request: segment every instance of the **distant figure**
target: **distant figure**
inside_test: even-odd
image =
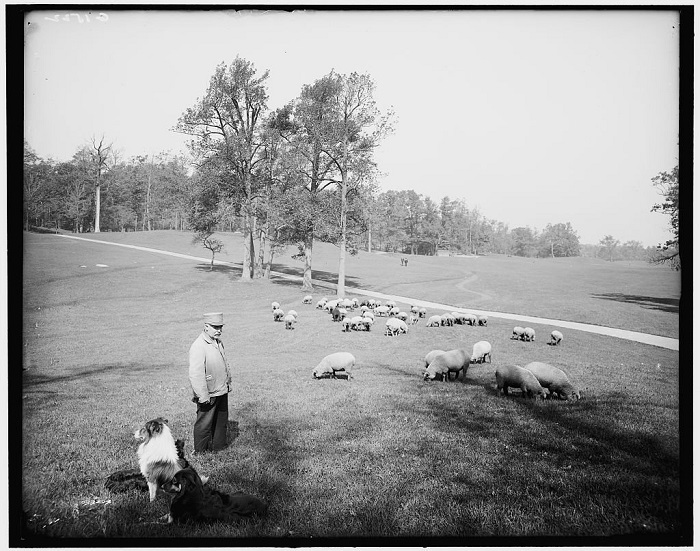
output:
[[[406,258],[404,260],[404,264],[407,268],[408,264],[408,260],[410,259]]]

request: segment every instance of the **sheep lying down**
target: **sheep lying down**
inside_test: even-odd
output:
[[[546,393],[533,373],[527,369],[516,365],[505,365],[497,367],[496,372],[497,389],[500,395],[501,390],[504,395],[508,395],[508,388],[517,388],[521,390],[523,396],[545,399]]]
[[[352,378],[352,373],[355,363],[355,358],[351,353],[345,352],[338,352],[325,356],[313,370],[313,377],[317,379],[322,378],[337,378],[338,374],[344,375],[348,380]]]
[[[542,387],[547,388],[550,392],[550,397],[555,395],[564,400],[581,398],[580,392],[570,381],[566,373],[562,370],[552,365],[540,362],[531,362],[523,367],[532,372],[539,382]]]
[[[461,370],[463,373],[463,378],[466,377],[466,370],[470,363],[471,356],[467,351],[460,349],[454,349],[435,356],[426,369],[424,373],[424,380],[433,380],[438,379],[445,380],[449,380],[449,374],[452,372],[456,373],[455,379],[458,379]]]

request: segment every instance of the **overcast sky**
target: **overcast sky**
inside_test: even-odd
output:
[[[68,161],[80,146],[102,135],[126,156],[184,150],[185,138],[171,130],[184,110],[204,94],[217,63],[232,61],[238,55],[254,63],[260,73],[269,69],[269,107],[275,109],[296,97],[302,88],[331,71],[369,73],[376,84],[375,98],[382,111],[392,106],[397,116],[396,130],[377,151],[382,190],[412,189],[437,201],[446,196],[465,199],[469,207],[478,207],[485,216],[508,224],[542,229],[549,223],[570,222],[583,243],[596,243],[608,233],[623,241],[637,240],[649,246],[668,239],[668,217],[649,212],[660,197],[650,181],[660,171],[669,171],[678,163],[679,17],[674,11],[520,11],[514,10],[378,11],[129,11],[81,12],[64,21],[65,10],[31,12],[25,23],[25,137],[40,157]]]

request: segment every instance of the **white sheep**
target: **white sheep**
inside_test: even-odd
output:
[[[307,295],[302,299],[302,303],[305,304],[311,304],[313,300],[313,298],[311,295]]]
[[[410,309],[411,312],[417,314],[419,313],[419,308],[417,306],[413,305],[412,305]]]
[[[443,350],[438,349],[430,351],[425,357],[424,362],[425,363],[424,367],[427,368],[434,359],[439,355],[445,352],[444,350]]]
[[[362,320],[365,319],[361,316],[355,316],[351,318],[351,328],[355,330],[361,330],[365,329],[365,327]]]
[[[376,316],[382,316],[384,317],[388,316],[390,310],[388,306],[378,306],[374,308],[374,312]]]
[[[352,319],[349,317],[343,317],[341,321],[341,330],[345,332],[349,332],[351,328],[352,324]]]
[[[396,316],[399,319],[405,322],[408,320],[408,315],[406,312],[400,311],[399,311]]]
[[[326,301],[324,308],[330,313],[332,313],[333,309],[338,305],[339,301],[337,299],[333,299],[335,300]]]
[[[355,358],[351,353],[345,352],[336,352],[324,357],[314,369],[313,374],[313,378],[336,378],[338,372],[345,373],[348,379],[352,378],[352,373],[355,363]]]
[[[451,314],[453,316],[455,325],[456,324],[463,324],[464,318],[464,314],[457,312],[452,311]]]
[[[366,310],[368,311],[363,312],[362,316],[365,318],[368,318],[374,321],[375,317],[374,313],[370,310]]]
[[[559,331],[558,330],[554,330],[551,334],[549,344],[553,346],[560,344],[563,338],[563,334]]]
[[[450,314],[446,313],[445,313],[440,316],[441,320],[441,326],[453,326],[454,322],[453,318]]]
[[[535,341],[535,331],[534,329],[530,327],[526,327],[524,330],[523,335],[523,340],[528,341],[528,342]]]
[[[390,300],[386,302],[386,307],[387,305],[390,309],[396,307],[396,305],[395,301],[391,300]]]
[[[358,308],[360,306],[359,302],[357,298],[352,298],[351,300],[353,309],[354,308]]]
[[[325,301],[322,299],[317,302],[316,307],[318,309],[324,309],[325,306],[327,301]]]
[[[550,397],[555,395],[564,400],[573,399],[581,399],[580,391],[573,385],[564,371],[552,365],[540,362],[532,362],[525,365],[524,368],[532,372],[543,388],[547,388],[550,392]]]
[[[368,306],[363,304],[363,305],[360,306],[360,310],[362,314],[363,314],[369,310],[369,308]]]
[[[400,329],[399,320],[395,318],[390,318],[386,320],[385,329],[385,336],[395,336],[399,334]]]
[[[478,319],[478,325],[481,326],[487,326],[488,318],[487,316],[479,316]]]
[[[478,323],[478,319],[476,315],[470,313],[465,315],[465,317],[466,323],[472,326],[476,325]]]
[[[441,376],[443,381],[450,379],[450,372],[456,373],[455,381],[458,377],[461,370],[464,378],[466,377],[466,372],[470,362],[469,355],[465,350],[459,349],[454,349],[435,356],[426,369],[424,373],[424,380],[433,380]]]
[[[273,302],[271,304],[272,308],[272,312],[273,311],[277,309],[280,309],[281,306],[280,305],[278,302]]]
[[[286,313],[289,315],[291,315],[295,317],[296,318],[298,317],[298,313],[295,310],[291,309]]]
[[[389,316],[393,317],[397,317],[400,312],[399,308],[395,306],[391,307],[390,306],[389,315]]]
[[[274,310],[273,311],[273,320],[276,321],[283,321],[284,315],[285,315],[284,311],[279,308],[278,308]]]
[[[410,324],[412,325],[416,325],[419,321],[419,317],[418,313],[416,313],[412,312],[410,316]]]
[[[523,340],[524,328],[520,327],[521,326],[517,326],[513,328],[513,329],[511,337],[510,336],[511,340]]]
[[[427,315],[427,309],[423,307],[422,306],[419,310],[419,317],[421,318],[425,318]]]
[[[294,325],[297,321],[297,318],[293,315],[289,313],[288,314],[284,316],[285,328],[286,329],[294,329]]]
[[[503,392],[504,395],[508,395],[508,387],[519,388],[524,396],[534,397],[536,399],[540,398],[544,399],[546,394],[535,375],[529,370],[517,365],[503,365],[497,367],[495,372],[497,384],[497,390],[499,394]]]
[[[480,341],[474,344],[472,353],[471,358],[471,363],[481,363],[485,362],[488,357],[488,363],[491,363],[491,353],[492,349],[491,344],[487,341]]]
[[[353,302],[351,299],[345,298],[340,301],[339,304],[341,306],[347,310],[352,310],[354,309]]]
[[[361,319],[363,324],[366,331],[370,331],[371,326],[375,323],[373,318],[366,317],[362,317]]]
[[[428,320],[426,327],[440,327],[441,325],[441,317],[438,315],[432,315]]]

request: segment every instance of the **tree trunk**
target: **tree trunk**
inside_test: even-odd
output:
[[[98,175],[98,183],[96,187],[96,204],[95,209],[96,207],[95,218],[95,230],[94,228],[95,233],[100,233],[100,214],[101,196],[101,192],[99,180],[99,173]]]
[[[372,238],[371,223],[371,219],[368,225],[368,243],[367,247],[368,253],[372,253]]]
[[[553,246],[554,245],[552,241],[551,244],[551,254],[552,258],[555,258]]]
[[[312,276],[312,264],[313,242],[313,228],[311,231],[307,233],[304,243],[305,254],[304,263],[304,270],[302,286],[303,291],[313,291]]]
[[[343,160],[341,174],[341,203],[340,240],[339,245],[340,249],[338,274],[337,293],[338,298],[345,298],[345,271],[346,249],[347,210],[347,166],[348,144],[348,137],[346,132],[343,147]]]

